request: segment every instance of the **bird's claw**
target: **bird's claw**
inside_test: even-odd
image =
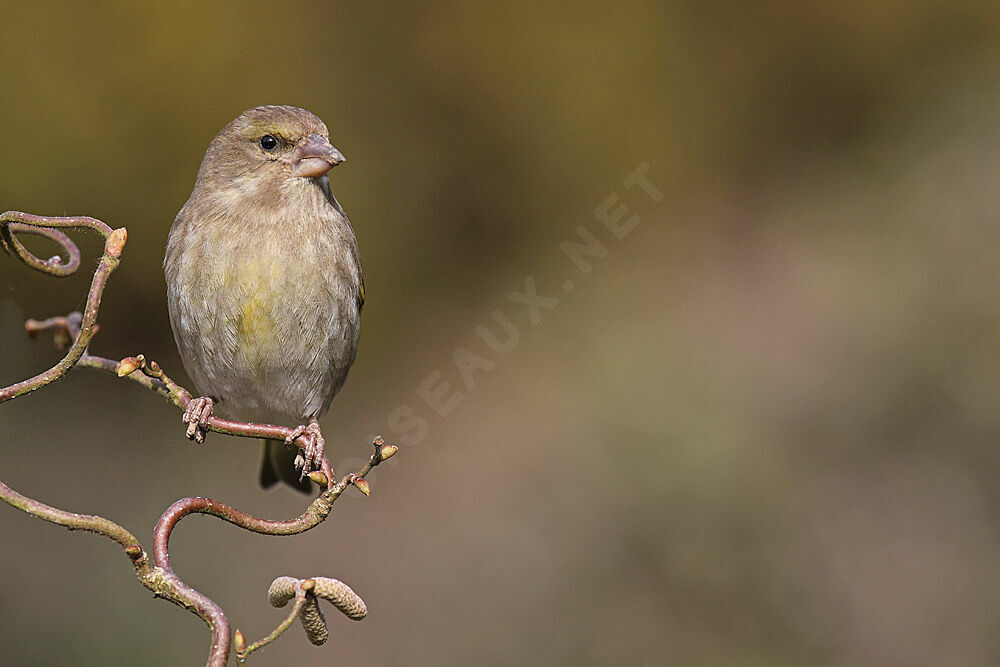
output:
[[[300,480],[314,470],[319,470],[325,473],[331,485],[333,477],[331,469],[325,454],[325,442],[318,422],[314,417],[307,425],[298,425],[285,439],[285,447],[293,446],[297,438],[302,440],[302,448],[295,458],[295,467],[300,470]]]
[[[207,426],[209,418],[211,417],[215,401],[210,397],[201,397],[197,398],[192,398],[187,405],[182,420],[187,426],[185,435],[189,439],[193,440],[199,444],[203,443],[207,432]]]

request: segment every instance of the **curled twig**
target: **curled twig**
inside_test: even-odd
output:
[[[21,222],[6,222],[7,217],[13,212],[8,212],[0,216],[0,243],[7,252],[18,257],[28,265],[36,270],[62,277],[70,275],[76,271],[80,264],[80,253],[78,248],[68,236],[57,230],[45,227],[37,227]],[[25,248],[17,237],[17,234],[37,235],[48,239],[60,246],[62,252],[66,257],[65,261],[58,255],[53,256],[46,260],[40,259]]]
[[[15,236],[15,232],[56,227],[94,229],[105,237],[104,253],[94,274],[85,309],[82,315],[79,334],[63,358],[52,368],[33,377],[0,390],[0,403],[40,388],[60,378],[79,361],[95,332],[95,323],[103,291],[110,275],[118,266],[127,235],[125,228],[113,230],[101,221],[85,217],[59,218],[48,218],[19,212],[9,211],[0,215],[0,235],[5,249],[33,268],[54,275],[62,276],[72,272],[79,264],[79,251],[69,238],[54,229],[48,229],[44,232],[35,232],[52,239],[63,245],[70,257],[66,264],[41,260],[30,253]]]

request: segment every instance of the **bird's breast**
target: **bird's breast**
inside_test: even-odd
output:
[[[360,327],[357,297],[360,292],[360,269],[353,232],[340,216],[315,216],[310,224],[293,220],[275,220],[265,224],[259,219],[212,221],[187,228],[183,237],[176,238],[174,272],[168,274],[171,317],[185,364],[200,390],[250,415],[265,414],[309,415],[322,413],[342,383],[355,354]]]

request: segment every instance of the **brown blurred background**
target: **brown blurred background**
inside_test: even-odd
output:
[[[252,536],[206,516],[186,519],[171,541],[176,571],[227,609],[233,624],[255,639],[271,630],[285,613],[266,606],[265,590],[275,575],[332,575],[352,585],[369,602],[369,619],[355,624],[330,611],[331,641],[316,649],[294,627],[253,664],[700,664],[994,665],[1000,662],[999,486],[1000,292],[996,269],[1000,235],[1000,10],[995,2],[809,2],[447,3],[179,4],[142,10],[133,4],[5,4],[0,25],[0,210],[91,215],[130,231],[125,256],[106,293],[93,353],[114,358],[144,352],[186,383],[169,329],[160,264],[170,222],[190,191],[203,152],[215,132],[246,107],[266,103],[300,104],[322,116],[348,160],[330,180],[358,230],[368,294],[359,359],[324,425],[338,471],[358,466],[375,432],[401,445],[399,456],[372,476],[373,497],[344,496],[328,522],[303,537]],[[212,435],[200,448],[183,439],[179,413],[147,391],[82,369],[41,392],[0,406],[0,478],[22,492],[62,508],[108,516],[148,541],[158,513],[179,496],[206,495],[273,519],[295,516],[306,504],[299,495],[257,489],[258,443]],[[0,656],[9,665],[202,664],[209,636],[199,619],[148,595],[114,545],[0,508]],[[95,236],[79,235],[86,268],[70,280],[46,277],[0,255],[0,385],[27,377],[59,358],[47,341],[28,341],[20,322],[80,308],[99,245]],[[580,226],[608,251],[585,274],[560,250]],[[506,351],[496,352],[476,332],[481,325],[503,340],[494,310],[518,332]],[[547,304],[534,313],[517,299],[530,275]],[[627,206],[621,241],[594,215]],[[642,164],[661,201],[623,181]]]

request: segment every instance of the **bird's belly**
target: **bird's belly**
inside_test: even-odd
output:
[[[198,334],[192,337],[202,342],[195,380],[202,392],[219,398],[221,409],[241,418],[262,421],[296,420],[324,412],[339,389],[355,356],[358,336],[358,316],[342,306],[345,300],[337,297],[349,289],[336,272],[323,271],[323,265],[300,256],[293,259],[243,256],[237,261],[227,262],[205,281],[206,293],[191,301],[204,304],[205,317],[193,317]]]

